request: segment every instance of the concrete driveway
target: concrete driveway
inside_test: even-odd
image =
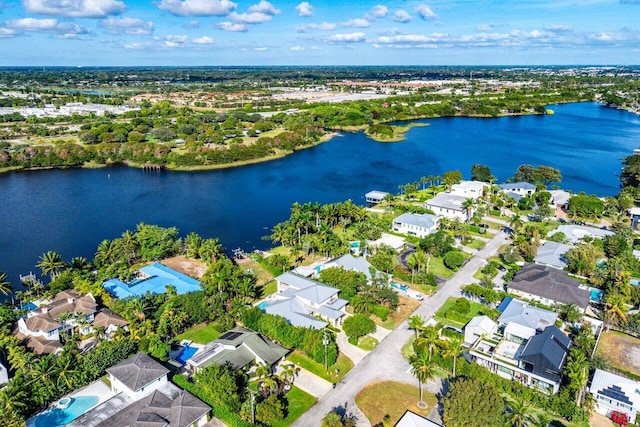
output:
[[[377,347],[363,358],[337,385],[335,389],[331,390],[292,425],[302,427],[319,425],[320,420],[329,412],[337,408],[348,411],[355,406],[354,397],[363,387],[372,382],[386,380],[416,383],[415,379],[410,372],[410,366],[400,352],[401,347],[412,337],[413,331],[408,329],[407,321],[404,321],[384,339],[380,343]],[[423,301],[414,313],[426,319],[431,318],[449,297],[458,297],[461,293],[461,287],[471,282],[473,274],[486,263],[488,258],[496,254],[499,248],[508,241],[505,232],[499,232],[472,258],[433,295]],[[440,384],[427,385],[434,392],[439,391]],[[368,420],[362,420],[360,425],[369,425]]]

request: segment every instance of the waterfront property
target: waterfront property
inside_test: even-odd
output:
[[[629,422],[635,423],[637,413],[640,408],[640,383],[600,369],[596,369],[592,379],[589,391],[595,399],[597,412],[606,416],[611,417],[616,412],[626,414]]]
[[[365,275],[368,281],[372,281],[372,265],[363,257],[355,257],[349,253],[329,261],[319,267],[319,271],[328,268],[341,268],[347,271],[355,271]],[[376,277],[377,277],[382,273],[374,269]]]
[[[582,311],[586,310],[590,300],[590,293],[588,289],[575,279],[569,277],[567,273],[553,268],[535,264],[526,264],[523,268],[517,272],[513,280],[507,284],[507,290],[508,292],[520,297],[537,301],[548,306],[556,304],[576,304]]]
[[[378,204],[384,200],[388,195],[389,197],[389,193],[381,191],[374,190],[365,194],[365,201],[368,207],[370,207]]]
[[[367,240],[367,245],[371,247],[377,247],[383,245],[389,246],[398,252],[401,252],[404,248],[406,244],[406,240],[401,237],[386,233],[382,233],[380,238],[374,241]]]
[[[112,392],[116,395],[67,425],[71,427],[99,427],[142,425],[159,425],[171,427],[180,427],[203,426],[207,421],[211,408],[199,399],[168,381],[167,376],[169,370],[144,353],[137,354],[107,370]]]
[[[416,236],[422,238],[437,231],[439,220],[438,216],[427,214],[423,214],[405,213],[395,218],[394,218],[391,226],[392,230],[401,234]]]
[[[105,281],[102,286],[111,294],[117,298],[124,298],[136,296],[142,296],[149,292],[155,294],[161,294],[166,292],[166,287],[170,286],[174,287],[177,293],[180,294],[201,290],[199,281],[172,269],[156,261],[155,263],[142,267],[136,272],[133,278],[130,282],[126,283],[116,278]]]
[[[463,221],[467,219],[467,213],[466,209],[462,207],[463,204],[467,198],[462,196],[456,195],[449,193],[441,192],[431,199],[426,201],[424,207],[434,212],[436,215],[445,217],[451,219],[455,219],[457,218]]]
[[[282,316],[295,326],[309,327],[315,329],[322,329],[330,322],[334,325],[338,325],[346,314],[345,308],[348,302],[338,297],[339,290],[322,284],[291,272],[287,272],[275,278],[277,285],[277,293],[273,295],[273,301],[264,309],[266,313]]]
[[[592,227],[570,224],[572,225],[561,225],[555,230],[549,232],[549,236],[558,232],[564,233],[569,242],[574,244],[579,242],[583,239],[587,237],[594,239],[596,238],[601,239],[607,236],[611,236],[615,234],[613,231]]]
[[[571,197],[571,193],[563,190],[550,190],[549,192],[551,195],[551,200],[550,202],[556,210],[564,210],[568,209],[568,202]]]
[[[61,334],[73,334],[77,330],[78,335],[86,335],[93,332],[100,327],[104,328],[106,340],[119,327],[125,327],[128,323],[121,317],[106,309],[98,311],[95,299],[90,293],[84,296],[73,290],[64,290],[55,295],[51,301],[47,301],[39,307],[32,310],[18,320],[14,335],[25,343],[28,348],[39,354],[54,354],[62,351]]]
[[[530,196],[536,191],[536,186],[528,182],[518,182],[514,183],[509,183],[499,184],[498,187],[507,195],[515,199],[516,201],[523,197]]]
[[[481,335],[469,350],[470,359],[475,362],[495,373],[505,378],[518,381],[529,387],[538,389],[544,392],[554,394],[558,392],[562,378],[562,370],[566,360],[571,342],[569,338],[554,325],[546,327],[543,332],[536,334],[536,330],[516,323],[510,323],[505,326],[501,327],[495,335]]]
[[[478,181],[462,181],[462,182],[452,185],[451,189],[449,193],[460,197],[476,199],[483,196],[485,191],[489,188],[489,184],[484,182]]]
[[[217,339],[207,344],[186,361],[186,369],[191,372],[195,372],[214,363],[221,365],[229,364],[238,370],[254,362],[272,366],[280,361],[288,354],[289,350],[269,340],[258,333],[242,327],[235,327],[225,333]]]
[[[567,261],[565,254],[573,247],[563,243],[550,241],[546,241],[540,248],[539,246],[534,262],[541,265],[550,267],[561,270],[567,267]]]

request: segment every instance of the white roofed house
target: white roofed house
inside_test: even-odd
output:
[[[476,199],[484,196],[485,192],[489,188],[489,184],[481,181],[463,181],[458,184],[454,184],[451,188],[449,193],[458,196],[464,197],[465,199],[468,198]]]
[[[393,219],[392,226],[392,230],[401,234],[416,236],[422,238],[437,231],[439,220],[438,216],[427,214],[423,214],[405,213]]]
[[[381,202],[389,195],[389,193],[381,191],[374,190],[365,194],[365,200],[366,204],[370,207],[380,203]]]
[[[320,283],[314,280],[303,277],[291,272],[287,272],[275,278],[278,292],[273,296],[274,300],[265,307],[264,311],[269,314],[279,315],[285,318],[294,326],[309,327],[315,329],[321,329],[327,326],[329,322],[334,325],[339,325],[346,314],[345,308],[348,302],[338,297],[339,290]]]
[[[589,390],[595,399],[597,412],[609,417],[615,412],[625,413],[628,417],[630,423],[635,423],[638,409],[640,409],[640,383],[596,368]]]
[[[464,343],[468,345],[472,345],[480,338],[484,336],[492,336],[497,333],[498,328],[498,324],[485,315],[481,316],[476,316],[468,322],[464,329]]]
[[[434,212],[436,215],[445,217],[451,219],[457,218],[464,221],[467,221],[467,210],[462,206],[467,198],[459,195],[455,195],[450,193],[441,192],[431,199],[426,201],[424,207]]]
[[[498,187],[506,194],[517,199],[522,197],[531,196],[535,193],[536,189],[535,185],[528,182],[518,182],[514,183],[509,183],[499,184]],[[515,198],[513,195],[519,196]]]

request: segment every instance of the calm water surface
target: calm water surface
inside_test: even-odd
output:
[[[552,165],[562,171],[564,188],[602,195],[617,194],[621,160],[640,145],[640,116],[590,103],[553,106],[554,116],[507,117],[496,119],[449,118],[422,121],[431,126],[412,128],[403,143],[376,143],[360,133],[347,133],[329,142],[276,161],[220,171],[154,173],[122,167],[87,170],[53,170],[0,174],[0,270],[8,273],[14,285],[20,273],[39,272],[35,265],[43,252],[54,249],[68,259],[77,255],[91,259],[100,240],[118,237],[125,229],[134,229],[139,222],[178,227],[183,235],[194,231],[205,237],[218,237],[227,249],[241,247],[246,250],[269,247],[269,242],[261,239],[277,223],[287,218],[292,202],[316,201],[324,203],[351,199],[362,205],[364,194],[372,188],[396,193],[398,184],[419,180],[420,176],[441,175],[445,170],[459,169],[468,179],[472,163],[487,164],[500,182],[509,178],[521,163]]]

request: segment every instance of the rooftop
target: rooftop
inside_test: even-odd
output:
[[[144,295],[148,292],[156,294],[161,294],[166,292],[166,286],[173,286],[178,294],[182,294],[201,290],[199,281],[157,262],[143,267],[138,270],[140,277],[133,280],[127,284],[118,279],[111,279],[104,282],[102,286],[113,295],[118,298],[124,298]]]
[[[497,185],[503,190],[507,190],[505,191],[512,190],[522,189],[525,190],[535,190],[536,186],[535,185],[528,182],[518,182],[514,183],[505,183]]]
[[[434,215],[428,214],[423,214],[405,213],[393,219],[393,223],[399,223],[412,225],[429,229],[435,226],[438,222],[438,218]]]
[[[146,354],[141,352],[107,369],[107,372],[133,391],[139,390],[148,384],[165,375],[168,374],[169,370]]]
[[[548,241],[538,248],[537,254],[534,260],[536,263],[549,266],[558,269],[564,269],[567,265],[565,258],[565,254],[573,247],[563,243]]]
[[[463,211],[462,205],[467,198],[462,196],[461,196],[443,192],[439,193],[433,198],[425,202],[425,207],[434,206],[459,211]]]
[[[590,292],[586,289],[580,288],[580,282],[568,276],[567,273],[553,268],[535,264],[526,264],[521,270],[517,272],[513,280],[507,286],[509,290],[516,290],[564,304],[575,304],[585,310],[589,303],[590,297]]]
[[[614,235],[615,233],[611,231],[598,228],[579,225],[574,225],[570,224],[568,225],[561,225],[555,230],[550,231],[547,236],[550,236],[558,232],[561,232],[565,234],[567,239],[572,243],[575,243],[582,239],[586,237],[597,238],[603,238],[607,236]]]
[[[498,323],[504,325],[511,323],[518,324],[533,329],[542,330],[556,322],[558,316],[557,313],[532,306],[527,303],[517,299],[511,299],[507,306],[504,309],[501,315],[498,319]]]

